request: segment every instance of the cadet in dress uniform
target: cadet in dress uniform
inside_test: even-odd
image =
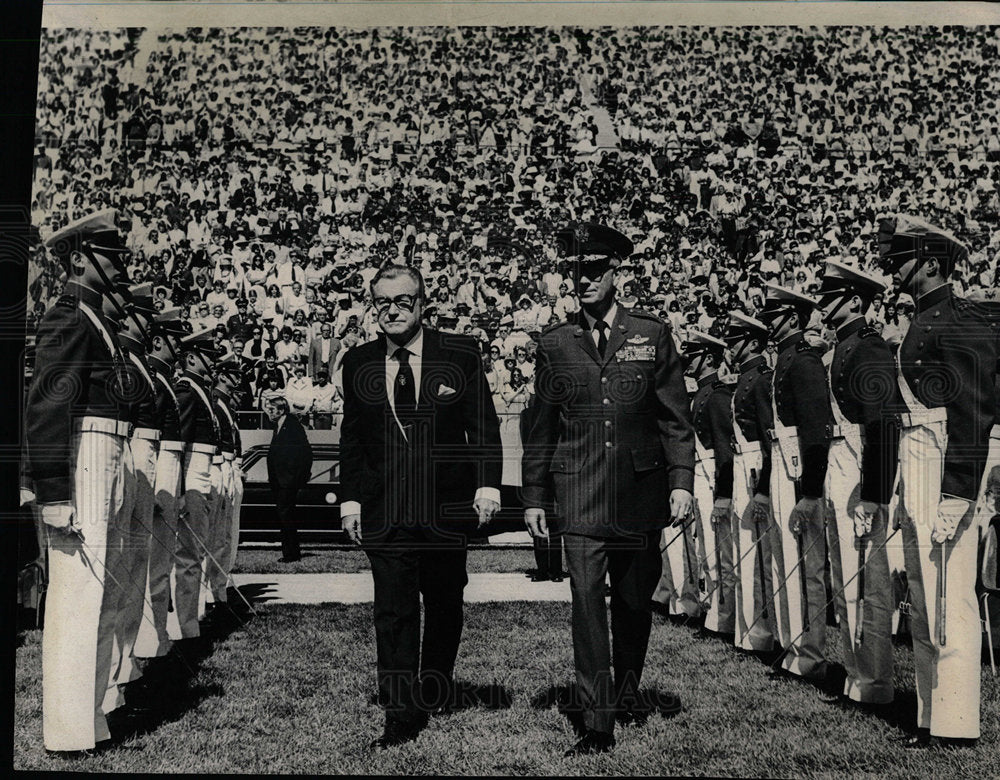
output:
[[[898,215],[881,220],[879,232],[880,263],[901,290],[912,295],[916,303],[916,314],[898,352],[898,384],[904,407],[899,451],[900,513],[911,599],[911,618],[918,703],[917,721],[920,731],[909,743],[918,748],[944,741],[970,745],[980,736],[980,673],[981,631],[975,591],[978,533],[972,525],[975,503],[985,469],[996,408],[994,377],[997,358],[997,332],[986,320],[984,306],[956,297],[947,281],[958,264],[967,260],[968,251],[952,234],[915,217]]]
[[[775,615],[773,594],[771,538],[773,530],[773,518],[770,507],[771,446],[770,433],[774,426],[772,402],[772,372],[764,355],[768,339],[768,328],[763,322],[737,311],[732,311],[726,340],[732,352],[732,362],[738,367],[739,375],[733,396],[734,472],[733,496],[734,538],[734,555],[737,571],[735,644],[745,650],[770,653],[775,644]]]
[[[146,605],[134,652],[137,657],[148,658],[165,656],[172,645],[167,630],[167,619],[170,602],[170,573],[174,565],[177,530],[177,516],[181,485],[181,475],[185,446],[180,429],[180,411],[172,380],[178,357],[180,337],[186,334],[180,318],[181,307],[173,307],[156,314],[151,330],[152,343],[148,361],[156,387],[156,426],[161,432],[154,484],[154,506],[152,518]]]
[[[777,343],[778,355],[773,375],[772,401],[774,410],[773,461],[770,492],[776,532],[772,535],[774,590],[779,638],[785,652],[782,661],[784,670],[809,679],[825,679],[826,590],[824,576],[826,553],[823,489],[827,471],[828,429],[831,419],[827,374],[820,354],[804,340],[804,329],[816,304],[811,298],[769,282],[762,318],[769,325],[771,338]]]
[[[213,346],[213,331],[207,328],[181,338],[183,374],[177,381],[175,387],[179,406],[181,435],[186,444],[182,476],[184,490],[179,514],[176,553],[174,604],[181,639],[200,637],[199,623],[204,564],[208,533],[213,511],[212,461],[218,453],[219,427],[208,387],[212,369],[211,361],[218,355]]]
[[[121,686],[140,678],[142,669],[134,662],[133,649],[144,612],[147,588],[148,562],[154,500],[154,486],[160,435],[156,412],[156,388],[145,357],[148,346],[147,324],[154,313],[151,283],[145,283],[127,288],[121,288],[113,295],[125,315],[118,336],[126,357],[129,372],[134,425],[130,439],[135,484],[132,499],[129,503],[131,514],[122,517],[120,525],[121,550],[119,599],[112,668],[103,710],[107,713],[124,703]]]
[[[868,274],[835,261],[827,261],[820,294],[824,323],[836,330],[837,340],[830,368],[831,408],[833,413],[825,493],[829,509],[827,526],[832,585],[840,625],[842,658],[846,673],[843,697],[866,704],[887,704],[893,700],[892,593],[887,546],[888,511],[897,469],[899,433],[895,413],[899,411],[893,354],[875,327],[870,326],[864,316],[875,296],[885,292],[885,285]]]
[[[545,508],[554,492],[559,514],[551,518],[553,529],[563,534],[571,581],[574,658],[586,732],[567,755],[603,752],[615,745],[613,730],[616,717],[628,723],[643,719],[649,708],[637,695],[651,626],[651,598],[660,576],[659,537],[667,522],[682,523],[692,511],[694,444],[682,368],[668,326],[655,316],[615,304],[614,270],[632,251],[632,242],[618,231],[599,225],[587,224],[559,232],[558,238],[564,252],[573,258],[582,311],[572,322],[554,324],[541,333],[536,360],[536,413],[524,445],[522,467],[526,525],[533,537],[549,535]],[[610,577],[613,645],[609,645],[604,578]],[[675,699],[667,706],[680,709]]]
[[[119,417],[124,391],[120,372],[124,359],[102,313],[102,296],[128,274],[121,255],[128,252],[117,229],[117,212],[108,209],[79,219],[53,234],[44,244],[68,272],[64,296],[42,317],[37,336],[35,371],[26,407],[26,441],[39,518],[46,524],[49,568],[42,647],[43,728],[45,748],[52,751],[85,751],[111,736],[101,706],[109,676],[113,638],[114,612],[109,609],[118,591],[106,573],[109,529],[114,525],[123,502],[123,460],[129,425]]]
[[[719,370],[724,362],[726,342],[709,335],[692,331],[682,345],[682,354],[687,373],[697,381],[697,390],[691,403],[691,413],[696,435],[695,485],[695,511],[701,518],[702,561],[701,570],[705,579],[706,607],[704,626],[709,631],[725,634],[733,633],[735,628],[732,529],[733,459],[732,386],[719,380]]]

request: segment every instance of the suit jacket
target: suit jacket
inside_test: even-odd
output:
[[[329,353],[326,361],[322,361],[322,338],[318,337],[312,340],[309,350],[308,368],[310,377],[315,378],[318,370],[326,370],[331,378],[333,377],[335,364],[337,355],[341,348],[341,342],[337,339],[331,336]]]
[[[649,313],[619,307],[610,330],[605,358],[600,358],[591,333],[578,313],[568,322],[555,324],[542,331],[536,356],[534,420],[524,444],[522,467],[523,499],[526,507],[546,507],[554,497],[559,509],[553,525],[557,531],[606,537],[664,528],[669,520],[669,491],[674,488],[693,489],[694,435],[681,364],[668,325]]]
[[[312,450],[305,431],[300,421],[293,414],[286,414],[281,422],[280,429],[276,429],[269,446],[267,457],[268,480],[272,488],[300,488],[308,482],[311,473],[312,459]]]
[[[344,415],[341,433],[341,496],[344,501],[358,501],[361,505],[362,536],[369,539],[384,536],[403,522],[415,522],[438,533],[465,532],[475,527],[471,506],[477,487],[501,488],[502,456],[498,419],[482,367],[480,348],[473,338],[424,328],[418,408],[405,439],[388,402],[385,373],[386,337],[351,348],[343,358]]]

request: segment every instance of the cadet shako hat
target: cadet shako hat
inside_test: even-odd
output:
[[[242,372],[241,362],[234,352],[228,350],[225,354],[221,355],[216,361],[215,366],[217,373],[235,377],[238,381]]]
[[[816,307],[817,303],[814,299],[792,289],[769,282],[765,284],[765,297],[764,308],[760,315],[762,319],[767,320],[776,315],[792,309],[799,310],[808,310]]]
[[[770,333],[766,324],[758,319],[749,316],[738,310],[732,310],[729,316],[729,323],[725,338],[727,343],[738,342],[750,338],[759,338],[766,339]]]
[[[710,354],[722,355],[727,347],[726,342],[709,334],[696,331],[691,331],[682,343],[681,348],[684,359],[692,360],[703,355]]]
[[[943,275],[948,278],[958,265],[968,259],[968,249],[951,233],[920,218],[904,214],[894,214],[880,219],[878,235],[880,265],[885,273],[892,274],[910,260],[916,258],[921,261],[932,258],[940,262]]]
[[[43,244],[65,267],[71,253],[88,248],[109,258],[123,274],[127,271],[122,256],[131,252],[124,244],[118,228],[118,211],[112,208],[92,213],[74,221],[52,234]]]
[[[887,285],[874,276],[859,269],[834,260],[827,260],[824,277],[819,290],[820,302],[825,303],[834,298],[859,296],[865,300],[870,300],[877,295],[885,292]]]
[[[180,337],[187,334],[187,330],[181,317],[182,307],[169,307],[155,314],[153,321],[153,332],[156,334]]]
[[[128,287],[128,292],[130,300],[129,310],[139,316],[143,318],[148,322],[153,320],[157,313],[155,308],[152,287],[152,283],[141,283]]]
[[[214,345],[214,329],[210,328],[204,328],[200,330],[184,336],[180,339],[181,348],[186,352],[196,352],[201,354],[206,357],[215,358],[220,354]]]

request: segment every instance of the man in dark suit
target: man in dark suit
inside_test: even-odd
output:
[[[315,381],[320,371],[326,371],[328,376],[333,376],[335,372],[336,358],[341,348],[341,342],[332,336],[332,329],[329,323],[323,323],[320,327],[319,335],[311,341],[309,349],[309,357],[308,362],[309,376]]]
[[[343,528],[354,541],[362,545],[371,562],[375,590],[374,617],[377,647],[379,696],[387,710],[384,733],[372,745],[383,748],[413,739],[426,722],[427,712],[449,708],[454,692],[452,676],[463,624],[463,590],[466,583],[466,537],[469,532],[488,523],[499,507],[502,458],[498,419],[482,367],[480,350],[473,338],[421,328],[424,286],[420,273],[409,267],[387,265],[372,279],[371,288],[382,334],[377,340],[349,349],[343,360],[344,416],[341,439],[341,480]],[[420,598],[422,594],[425,613],[422,653],[420,637]]]
[[[691,515],[694,459],[694,438],[682,368],[667,324],[640,310],[627,311],[615,301],[614,271],[632,252],[632,242],[619,232],[589,223],[562,231],[557,238],[566,254],[576,260],[574,270],[582,311],[572,322],[556,323],[542,332],[536,355],[536,408],[534,422],[525,441],[522,472],[526,524],[533,537],[549,536],[546,510],[554,493],[559,512],[552,519],[553,530],[564,535],[566,558],[571,579],[573,635],[577,685],[583,709],[584,734],[566,756],[608,751],[615,743],[613,732],[616,716],[625,724],[643,720],[650,710],[638,693],[651,625],[651,600],[662,570],[658,536],[667,523],[680,524]],[[605,577],[610,574],[613,651],[609,643],[605,601]],[[679,701],[665,702],[666,709],[679,710]]]
[[[279,396],[268,405],[267,413],[275,428],[267,456],[268,480],[273,493],[280,526],[282,550],[281,562],[293,562],[300,559],[300,551],[294,515],[297,493],[309,481],[312,464],[312,450],[305,431],[298,419],[289,413],[288,402]]]

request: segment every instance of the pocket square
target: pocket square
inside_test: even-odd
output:
[[[444,397],[452,395],[458,392],[453,388],[443,384],[438,386],[438,395]]]

